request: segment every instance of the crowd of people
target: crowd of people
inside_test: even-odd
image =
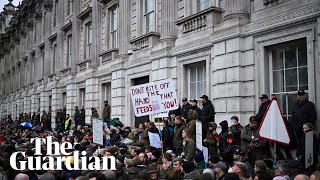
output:
[[[314,104],[307,99],[305,91],[299,90],[297,96],[297,102],[293,106],[292,118],[286,121],[291,141],[290,146],[277,144],[275,153],[273,153],[271,143],[259,137],[258,130],[270,101],[267,95],[260,96],[261,105],[257,114],[249,118],[249,123],[242,128],[239,117],[233,116],[229,119],[216,123],[214,107],[208,96],[204,95],[200,97],[202,103],[200,108],[197,100],[189,101],[183,97],[181,108],[169,112],[168,118],[163,119],[161,129],[157,127],[153,121],[148,121],[136,127],[124,127],[107,124],[103,127],[104,131],[103,145],[93,143],[93,132],[90,124],[85,124],[85,112],[83,107],[75,107],[74,120],[63,110],[57,110],[55,115],[56,127],[51,130],[51,108],[40,116],[40,112],[31,114],[22,114],[14,121],[9,114],[1,118],[0,125],[0,180],[7,180],[86,180],[128,179],[151,180],[167,179],[171,180],[188,179],[203,180],[207,179],[228,180],[246,179],[263,180],[303,180],[307,179],[320,180],[320,168],[317,164],[318,160],[319,145],[318,136],[314,132],[313,143],[313,159],[310,167],[305,167],[305,151],[305,136],[307,132],[314,130],[317,117]],[[74,145],[70,152],[81,151],[87,151],[86,155],[80,155],[88,158],[93,156],[100,157],[109,157],[114,156],[116,160],[116,170],[91,171],[87,170],[71,170],[66,168],[66,162],[62,163],[63,170],[52,169],[48,170],[14,170],[10,165],[9,158],[14,152],[21,151],[26,152],[27,156],[34,156],[35,152],[34,143],[30,143],[30,138],[42,137],[52,136],[54,141],[61,143],[69,142]],[[206,163],[202,150],[196,148],[196,121],[202,121],[202,145],[208,148],[208,161]],[[148,132],[160,134],[162,147],[160,149],[150,146]],[[101,118],[109,120],[111,108],[106,100]],[[21,126],[22,121],[32,123],[32,128]],[[92,108],[92,118],[99,117],[96,109]],[[41,147],[42,154],[47,154],[45,142]],[[67,157],[73,163],[73,154]],[[18,156],[18,162],[27,157]]]

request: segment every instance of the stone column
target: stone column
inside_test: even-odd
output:
[[[176,1],[168,0],[162,0],[161,3],[161,31],[160,29],[161,36],[161,40],[165,42],[171,42],[175,40],[177,36],[177,31],[175,23],[176,15],[176,9],[175,7],[177,2]]]
[[[73,11],[72,34],[72,61],[70,62],[71,64],[71,74],[74,75],[77,73],[77,64],[80,60],[80,44],[81,34],[80,30],[81,22],[77,17],[76,14],[77,16],[80,12],[80,1],[73,1],[72,4]]]
[[[128,54],[129,44],[130,26],[130,10],[129,12],[130,6],[130,1],[126,0],[120,0],[119,5],[119,11],[118,15],[119,21],[119,55],[123,56],[127,56]]]
[[[223,16],[223,19],[226,20],[230,19],[235,18],[241,17],[248,18],[249,14],[249,7],[250,1],[248,0],[225,0],[225,12]]]
[[[66,88],[67,92],[66,93],[66,104],[67,114],[71,114],[70,115],[72,118],[73,119],[74,114],[74,110],[75,108],[73,107],[77,105],[77,98],[76,94],[77,94],[76,84],[71,83],[73,84],[68,84]],[[80,110],[80,107],[79,108]]]
[[[112,108],[111,110],[112,118],[119,118],[121,122],[122,122],[127,126],[134,126],[134,122],[132,121],[131,120],[130,114],[128,114],[129,111],[125,109],[126,106],[129,107],[131,102],[126,102],[126,95],[125,76],[125,70],[118,70],[113,72],[112,73],[112,80],[111,85],[112,89],[111,93],[112,103]]]
[[[92,116],[91,108],[98,108],[98,102],[99,97],[98,90],[99,85],[98,78],[90,78],[86,80],[86,84],[85,101],[85,112],[86,116],[85,121],[86,123],[91,124],[91,114]],[[99,114],[100,117],[103,115]]]
[[[51,24],[52,20],[52,4],[50,5],[45,6],[45,12],[46,12],[45,16],[43,16],[45,19],[45,44],[44,51],[45,55],[44,60],[44,70],[43,68],[44,74],[43,76],[44,82],[45,85],[48,81],[48,75],[51,74],[51,60],[52,62],[51,53],[51,43],[48,39],[49,36],[50,38],[52,26]]]
[[[92,48],[91,57],[91,66],[94,67],[98,66],[99,64],[99,55],[98,55],[101,51],[101,33],[102,17],[101,19],[102,13],[102,5],[100,2],[96,1],[92,1],[92,34],[92,45],[91,50]]]

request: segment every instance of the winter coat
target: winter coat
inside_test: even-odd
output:
[[[187,103],[187,104],[182,106],[181,111],[181,116],[186,119],[188,119],[189,115],[189,111],[192,107],[191,104]]]
[[[219,134],[218,136],[217,132],[209,132],[209,131],[208,129],[206,136],[206,141],[204,143],[205,146],[208,147],[208,153],[211,155],[216,155],[217,153],[217,145],[219,138]]]
[[[183,142],[183,150],[184,156],[186,160],[191,161],[193,158],[196,152],[196,146],[194,141],[191,138],[187,141]]]
[[[307,100],[304,101],[300,103],[299,101],[294,105],[292,113],[292,119],[290,123],[292,126],[296,134],[297,138],[301,137],[303,134],[303,124],[309,122],[315,125],[315,124],[317,117],[315,109],[315,105],[311,102]]]
[[[185,126],[188,127],[189,131],[189,136],[192,140],[193,138],[194,143],[196,140],[196,120],[192,120]]]
[[[192,110],[198,111],[197,112],[199,116],[201,113],[201,109],[197,106],[192,106]]]
[[[263,119],[264,115],[266,112],[268,105],[269,107],[270,101],[269,99],[268,101],[263,103],[260,105],[258,113],[256,114],[256,118],[258,122],[259,125]]]
[[[199,119],[203,124],[204,122],[204,125],[208,123],[209,122],[214,122],[215,120],[214,115],[215,117],[215,113],[214,108],[211,101],[209,99],[207,102],[203,103],[203,108],[200,115]]]
[[[77,122],[79,121],[79,117],[80,111],[79,109],[75,109],[74,119],[76,123]]]
[[[263,151],[267,143],[267,141],[260,139],[258,141],[254,141],[252,140],[252,136],[254,136],[254,138],[258,138],[259,137],[258,133],[258,129],[255,129],[251,128],[249,124],[248,125],[244,127],[241,131],[241,144],[242,150],[244,150],[246,154],[250,151],[253,153],[250,155],[248,155],[250,160],[252,160],[252,162],[255,162],[255,160],[262,159],[263,159],[264,153],[263,155]]]
[[[177,148],[182,148],[183,146],[182,132],[185,127],[185,123],[183,122],[179,123],[181,124],[175,125],[174,130],[173,146],[174,148],[179,149]]]
[[[199,180],[200,179],[200,175],[199,171],[195,170],[185,175],[183,179],[186,180]]]
[[[171,148],[172,143],[173,139],[173,135],[170,135],[170,129],[168,129],[173,127],[170,127],[166,126],[162,131],[162,140],[164,148],[164,149]]]
[[[227,141],[228,135],[228,124],[226,120],[225,120],[221,122],[220,125],[222,130],[219,135],[219,152],[222,153],[227,151],[228,145]]]
[[[109,119],[110,119],[111,107],[108,103],[107,106],[106,104],[103,110],[103,119],[106,119],[104,120]]]
[[[241,143],[241,131],[243,127],[239,124],[235,125],[232,125],[229,130],[231,131],[232,135],[232,145],[239,145],[240,147]]]

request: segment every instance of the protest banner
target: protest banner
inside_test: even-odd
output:
[[[162,148],[162,147],[159,134],[155,133],[148,132],[149,140],[151,148],[152,147],[158,148]]]
[[[92,120],[93,136],[93,143],[94,143],[98,144],[103,145],[103,120],[98,119],[94,119]]]
[[[130,93],[133,106],[135,115],[137,117],[165,112],[172,110],[178,109],[178,102],[175,88],[174,83],[172,79],[163,80],[130,87]]]
[[[203,147],[202,144],[202,123],[200,121],[196,121],[196,146],[201,152]]]

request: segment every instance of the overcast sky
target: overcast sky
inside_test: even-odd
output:
[[[0,12],[2,12],[4,7],[4,5],[8,4],[9,1],[7,0],[0,0]],[[13,2],[13,5],[17,6],[19,3],[20,2],[23,0],[13,0],[12,4]]]

